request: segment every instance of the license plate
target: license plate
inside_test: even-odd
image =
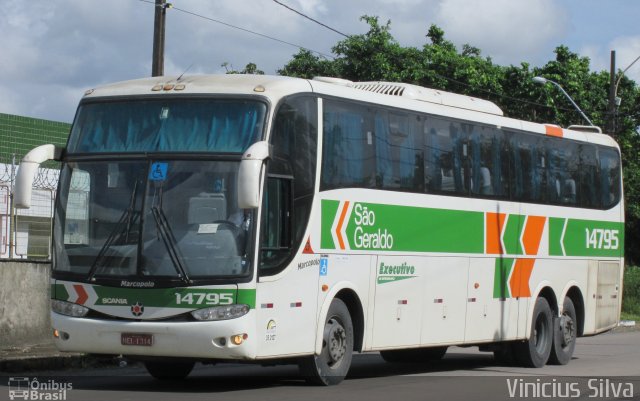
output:
[[[153,346],[153,334],[127,333],[121,333],[121,344],[129,346]]]

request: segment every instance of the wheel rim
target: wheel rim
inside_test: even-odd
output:
[[[539,354],[544,353],[547,346],[549,333],[549,327],[548,322],[545,318],[544,314],[540,314],[536,320],[534,332],[534,342],[536,350]]]
[[[575,323],[572,317],[568,313],[563,313],[560,321],[562,333],[562,347],[565,348],[571,345],[575,339],[576,333]]]
[[[324,334],[326,351],[329,357],[328,365],[333,368],[337,367],[342,361],[347,351],[347,333],[340,321],[334,317],[327,321]]]

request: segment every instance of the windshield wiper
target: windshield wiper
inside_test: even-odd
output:
[[[103,266],[103,264],[106,259],[105,254],[115,241],[117,236],[121,235],[123,227],[126,227],[126,233],[125,242],[128,242],[129,233],[131,226],[139,215],[139,211],[137,214],[134,209],[138,186],[138,181],[136,180],[130,199],[129,205],[127,209],[125,209],[117,222],[114,228],[110,233],[95,259],[88,273],[88,281],[93,281],[98,268]]]
[[[167,250],[173,265],[180,279],[186,284],[192,283],[182,262],[182,257],[176,245],[177,242],[163,211],[156,206],[152,206],[151,211],[157,226],[158,230]]]

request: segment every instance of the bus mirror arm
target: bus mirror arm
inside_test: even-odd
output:
[[[45,144],[37,147],[28,152],[21,161],[19,167],[13,192],[13,201],[14,207],[26,209],[30,208],[33,182],[38,169],[41,163],[48,160],[52,160],[61,161],[64,148],[58,147],[52,144]]]
[[[271,150],[268,141],[261,141],[255,143],[248,148],[243,155],[240,165],[238,176],[238,206],[242,209],[252,209],[260,206],[260,192],[261,188],[260,181],[264,161],[270,156]]]

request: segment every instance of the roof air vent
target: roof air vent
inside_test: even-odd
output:
[[[383,94],[395,96],[403,96],[405,89],[405,87],[398,85],[394,85],[393,83],[369,82],[367,83],[355,83],[353,86],[354,88],[373,92]]]

